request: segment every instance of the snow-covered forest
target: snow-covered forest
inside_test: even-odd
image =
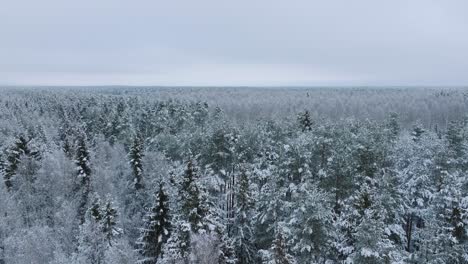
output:
[[[468,90],[457,88],[184,88],[103,87],[87,88],[3,87],[0,93],[0,264],[51,263],[167,264],[256,263],[274,264],[339,263],[468,263],[468,115]]]

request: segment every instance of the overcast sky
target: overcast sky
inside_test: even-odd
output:
[[[147,0],[0,0],[0,84],[39,85],[293,85],[468,85],[468,1],[436,0],[321,0],[280,1],[272,0],[195,0],[177,1]]]

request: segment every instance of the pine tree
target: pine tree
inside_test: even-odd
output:
[[[298,120],[302,130],[302,132],[308,131],[312,130],[312,122],[310,114],[308,110],[307,110],[298,115]]]
[[[104,264],[105,253],[107,246],[106,240],[104,235],[102,231],[102,222],[101,202],[99,198],[95,198],[93,203],[91,207],[85,212],[84,222],[80,226],[80,233],[78,239],[78,248],[72,258],[74,262],[72,263],[89,263]]]
[[[88,211],[90,216],[94,221],[98,223],[99,222],[102,220],[103,216],[101,212],[101,201],[99,197],[100,196],[95,195],[94,201]]]
[[[117,209],[113,207],[112,203],[109,199],[101,209],[101,219],[100,220],[102,228],[102,231],[109,246],[112,246],[112,242],[116,237],[122,233],[121,229],[117,227],[117,220],[116,222],[117,214]]]
[[[376,183],[374,179],[367,178],[366,182],[362,183],[356,193],[346,201],[347,206],[344,207],[342,212],[337,221],[342,225],[339,230],[345,239],[346,243],[341,245],[338,251],[345,262],[356,263],[391,263],[391,253],[394,249],[394,245],[388,237],[390,234],[386,232],[386,214],[378,198]]]
[[[236,215],[233,227],[234,227],[234,243],[237,259],[239,264],[244,264],[255,263],[255,249],[253,243],[254,237],[252,227],[250,223],[252,215],[253,203],[251,195],[249,180],[245,169],[241,172],[238,190],[236,195],[237,207]]]
[[[141,236],[138,242],[139,248],[139,252],[142,258],[140,259],[139,263],[145,264],[156,263],[158,259],[162,256],[163,252],[162,253],[163,246],[167,241],[170,235],[171,224],[169,218],[168,197],[165,192],[162,183],[161,183],[157,194],[155,203],[146,216],[145,224],[145,228],[141,229]]]
[[[389,137],[391,141],[395,141],[397,139],[401,129],[400,126],[399,121],[399,117],[397,113],[391,113],[389,117],[386,125],[389,133]]]
[[[195,109],[193,114],[195,123],[196,124],[202,127],[202,130],[208,118],[209,113],[208,110],[208,105],[205,101],[205,103],[197,102],[195,106]]]
[[[189,160],[186,168],[182,176],[178,191],[179,201],[178,215],[174,217],[174,227],[171,235],[167,242],[163,247],[163,251],[165,255],[162,263],[190,263],[192,237],[195,235],[211,234],[209,233],[214,230],[215,225],[209,221],[209,212],[207,197],[199,182],[200,180],[197,175],[197,168],[192,160]]]
[[[40,154],[36,151],[31,150],[29,146],[30,140],[27,140],[24,136],[19,136],[14,145],[8,153],[7,157],[7,161],[4,167],[4,182],[7,189],[9,191],[12,189],[13,185],[12,179],[16,174],[22,156],[30,157],[31,158],[38,159]]]
[[[401,225],[403,229],[401,240],[402,246],[408,256],[408,261],[424,263],[423,256],[426,255],[428,231],[426,233],[428,223],[433,214],[431,207],[432,194],[439,184],[433,184],[446,176],[446,161],[445,157],[437,154],[442,147],[436,135],[428,135],[428,137],[422,137],[415,142],[413,135],[410,134],[400,139],[395,149],[394,168],[396,175],[400,182],[399,186],[397,191],[401,193],[401,209],[397,211],[401,218]]]
[[[413,141],[417,142],[418,141],[419,141],[422,135],[426,132],[425,130],[420,123],[416,123],[413,127],[412,135]]]
[[[67,139],[69,138],[65,138],[63,142],[62,149],[66,156],[71,159],[73,158],[73,154],[72,147],[69,140]]]
[[[217,235],[219,238],[219,254],[218,263],[221,264],[235,264],[239,261],[236,256],[235,247],[233,240],[227,236],[226,232],[222,233],[220,231]]]
[[[143,148],[141,139],[139,137],[135,137],[132,147],[131,147],[129,156],[130,158],[130,164],[132,169],[133,175],[133,185],[136,191],[140,190],[144,188],[143,181],[142,176],[143,178],[143,168],[142,159],[144,155],[143,152]]]
[[[310,180],[306,180],[305,182],[300,184],[297,189],[292,193],[292,211],[286,218],[287,227],[289,231],[286,236],[291,246],[291,251],[300,263],[322,262],[327,259],[330,248],[329,243],[333,216],[331,199],[326,193],[321,191],[316,185],[310,182]]]
[[[83,224],[85,221],[86,208],[91,190],[90,176],[92,171],[89,164],[89,159],[90,155],[86,143],[85,139],[83,136],[79,138],[77,146],[78,148],[76,154],[75,163],[77,166],[77,177],[78,181],[77,186],[77,191],[79,195],[78,215],[80,224]]]
[[[435,263],[439,262],[452,263],[465,263],[468,259],[468,206],[466,193],[465,189],[468,182],[466,178],[460,175],[456,171],[451,173],[447,172],[440,189],[434,193],[431,209],[432,209],[432,216],[428,225],[426,232],[431,240],[428,244],[429,251],[434,254],[429,258]]]
[[[283,231],[277,230],[276,238],[273,242],[272,248],[273,252],[273,262],[271,263],[278,264],[292,264],[296,263],[294,259],[288,252],[288,248],[282,232]]]
[[[188,264],[190,263],[191,245],[191,228],[189,223],[178,218],[174,223],[174,227],[171,231],[171,234],[166,243],[163,244],[162,251],[164,254],[160,261],[161,263],[166,264],[174,264],[183,263]]]
[[[448,143],[448,149],[453,153],[452,155],[456,157],[460,157],[462,156],[463,148],[463,143],[464,139],[463,137],[461,125],[460,126],[459,122],[451,121],[447,129],[447,133],[446,136]]]
[[[191,159],[187,164],[187,165],[182,182],[179,196],[181,200],[181,214],[184,220],[186,220],[190,225],[191,231],[196,233],[205,228],[206,228],[206,224],[204,220],[208,213],[208,208],[206,208],[206,201],[203,200],[203,191],[201,188],[197,174],[197,169],[194,165]]]

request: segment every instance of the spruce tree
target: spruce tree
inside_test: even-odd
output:
[[[272,264],[292,264],[296,263],[294,259],[288,252],[288,248],[282,231],[278,230],[277,230],[275,239],[273,242],[272,248],[273,252],[273,260]]]
[[[89,214],[92,219],[97,222],[99,222],[101,221],[103,216],[101,212],[101,202],[100,198],[96,195],[92,204],[90,208],[89,209]]]
[[[254,237],[252,227],[250,223],[252,215],[253,203],[251,195],[249,180],[246,172],[244,169],[241,173],[239,181],[239,185],[236,196],[237,208],[234,224],[234,234],[233,236],[236,255],[239,264],[255,263],[255,249],[253,243]]]
[[[417,123],[413,126],[413,130],[411,134],[412,136],[413,141],[417,142],[418,141],[419,141],[422,135],[426,132],[425,130],[420,123]]]
[[[428,224],[427,232],[431,240],[428,246],[431,252],[436,253],[431,257],[435,261],[450,263],[465,263],[468,259],[468,232],[467,228],[468,224],[468,207],[466,191],[467,182],[466,178],[456,172],[451,173],[447,172],[444,178],[440,190],[436,191],[433,195],[431,220]]]
[[[84,222],[80,226],[80,233],[78,239],[78,247],[77,252],[75,252],[72,258],[74,262],[72,263],[89,263],[104,264],[105,250],[106,252],[107,245],[104,234],[102,231],[102,219],[101,201],[96,194],[91,206],[85,212]]]
[[[79,139],[77,144],[78,148],[76,152],[75,164],[77,165],[77,180],[78,178],[77,187],[77,192],[79,196],[78,215],[80,224],[83,224],[85,221],[85,216],[89,197],[91,189],[90,177],[92,172],[89,163],[89,157],[90,157],[85,138],[82,135]]]
[[[102,228],[102,231],[109,246],[112,246],[112,242],[116,237],[117,236],[121,234],[121,229],[117,227],[117,209],[115,208],[110,200],[109,199],[101,209],[101,215],[102,219],[100,220]]]
[[[71,145],[69,140],[67,139],[69,138],[65,138],[63,142],[62,149],[66,156],[71,159],[73,158],[73,154],[72,145]]]
[[[333,205],[328,194],[320,190],[318,186],[310,182],[310,180],[306,180],[305,182],[300,184],[297,189],[293,192],[291,206],[292,211],[286,218],[285,222],[287,223],[288,232],[285,236],[291,246],[291,251],[294,255],[297,261],[301,263],[320,263],[327,259],[329,251],[329,241],[331,237],[332,230],[331,230],[333,215],[332,211]]]
[[[463,143],[464,139],[463,137],[461,125],[460,126],[459,122],[451,121],[447,129],[447,133],[446,136],[448,144],[448,149],[453,153],[451,153],[455,158],[460,157],[462,156],[463,148]]]
[[[144,188],[143,181],[142,176],[143,178],[143,168],[142,159],[144,155],[143,152],[143,147],[142,140],[137,136],[134,140],[129,153],[130,163],[132,169],[133,177],[133,185],[136,191],[140,190]]]
[[[161,259],[160,262],[164,264],[170,264],[181,263],[190,264],[191,236],[190,225],[186,222],[180,219],[174,220],[174,227],[171,231],[171,234],[168,239],[166,243],[163,244],[162,251],[164,254]]]
[[[4,182],[7,189],[9,191],[12,189],[13,185],[12,179],[16,174],[22,156],[38,159],[40,154],[36,151],[31,150],[29,146],[30,140],[28,140],[23,136],[19,136],[14,145],[8,152],[6,164],[4,166]]]
[[[156,195],[156,199],[155,203],[147,214],[145,222],[145,227],[141,229],[141,236],[138,241],[139,251],[141,258],[139,263],[146,264],[156,263],[158,259],[162,256],[162,251],[164,243],[166,243],[170,235],[170,231],[171,225],[169,217],[168,198],[162,184],[160,184],[158,193]]]
[[[388,118],[387,123],[386,125],[388,130],[389,138],[391,141],[395,141],[397,138],[401,130],[399,122],[399,117],[397,113],[391,113]]]
[[[299,114],[298,119],[300,125],[302,130],[302,132],[308,131],[312,130],[312,122],[310,114],[308,110],[307,110],[302,113]]]
[[[190,225],[191,231],[196,233],[205,228],[206,224],[204,221],[208,213],[208,209],[206,207],[206,202],[203,198],[203,191],[200,186],[199,179],[197,173],[197,169],[194,165],[191,159],[187,164],[187,165],[181,185],[179,196],[181,200],[181,214],[184,220],[186,220]]]
[[[207,201],[206,196],[199,182],[200,180],[197,175],[197,169],[192,160],[189,160],[181,180],[179,187],[179,206],[178,214],[175,218],[174,228],[171,235],[163,249],[165,255],[163,263],[180,263],[175,261],[180,261],[183,263],[190,263],[192,236],[195,234],[206,234],[210,231],[208,218],[209,210],[207,206]]]

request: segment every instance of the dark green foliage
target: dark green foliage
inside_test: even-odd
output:
[[[199,179],[197,173],[197,167],[195,167],[191,159],[187,164],[187,166],[181,183],[181,187],[179,193],[179,199],[181,199],[181,213],[184,219],[190,224],[192,232],[198,232],[199,230],[204,228],[206,223],[204,221],[208,213],[208,209],[206,207],[206,201],[203,200],[202,191],[200,186]]]
[[[101,213],[101,202],[99,198],[96,198],[91,207],[89,210],[91,216],[96,222],[100,222],[102,220],[103,216]]]
[[[415,142],[419,141],[422,135],[426,132],[424,128],[423,128],[421,124],[418,123],[414,125],[412,133],[412,137]]]
[[[308,110],[307,110],[298,115],[298,119],[302,132],[308,131],[312,130],[312,122],[310,114]]]
[[[450,221],[452,226],[452,230],[451,235],[456,239],[458,243],[463,243],[468,239],[467,234],[466,225],[467,227],[468,223],[464,221],[464,217],[462,214],[462,210],[458,207],[453,207],[452,210],[449,221]]]
[[[144,188],[143,181],[143,168],[142,159],[144,155],[143,152],[143,146],[142,141],[139,137],[135,137],[133,143],[131,147],[129,156],[130,160],[130,164],[132,169],[133,177],[133,184],[134,188],[138,191]]]
[[[158,193],[156,195],[155,203],[151,208],[146,217],[145,222],[145,227],[141,229],[141,236],[138,242],[139,252],[141,256],[140,262],[145,264],[156,263],[158,259],[162,254],[162,248],[164,243],[166,243],[170,235],[171,225],[169,215],[168,201],[169,199],[164,190],[162,184],[160,184]]]
[[[446,137],[448,142],[448,146],[449,150],[453,152],[454,157],[459,157],[462,155],[463,149],[463,143],[464,141],[462,127],[460,123],[459,122],[451,121],[447,129],[447,132]]]
[[[102,218],[101,223],[102,221],[102,230],[109,245],[110,246],[112,246],[112,242],[116,236],[120,234],[121,233],[119,228],[117,228],[117,224],[116,219],[118,215],[117,214],[117,210],[113,206],[111,202],[107,201],[102,209]]]
[[[399,121],[399,117],[397,113],[391,113],[389,116],[386,126],[387,126],[389,137],[391,141],[395,141],[397,139],[401,129]]]
[[[30,140],[28,140],[23,136],[19,136],[15,143],[13,147],[8,151],[6,164],[4,166],[4,182],[7,190],[11,190],[13,186],[12,179],[15,175],[19,165],[21,157],[24,156],[33,158],[38,159],[39,157],[39,153],[30,149],[29,144]]]
[[[273,247],[272,245],[273,251],[273,263],[278,264],[291,264],[295,263],[291,256],[287,253],[288,249],[283,235],[281,231],[278,231],[275,239],[273,242]]]
[[[234,224],[234,235],[233,233],[236,257],[239,264],[244,264],[255,263],[256,258],[255,254],[254,237],[253,229],[251,224],[251,220],[253,207],[253,203],[251,195],[249,179],[244,168],[241,173],[238,185],[239,185],[236,195],[236,205],[237,209],[235,214],[236,216]]]
[[[85,221],[85,216],[88,200],[91,190],[91,169],[89,163],[90,156],[85,138],[83,136],[78,139],[77,147],[78,147],[76,152],[75,163],[77,166],[77,176],[76,191],[79,196],[78,215],[79,221],[82,225]]]

